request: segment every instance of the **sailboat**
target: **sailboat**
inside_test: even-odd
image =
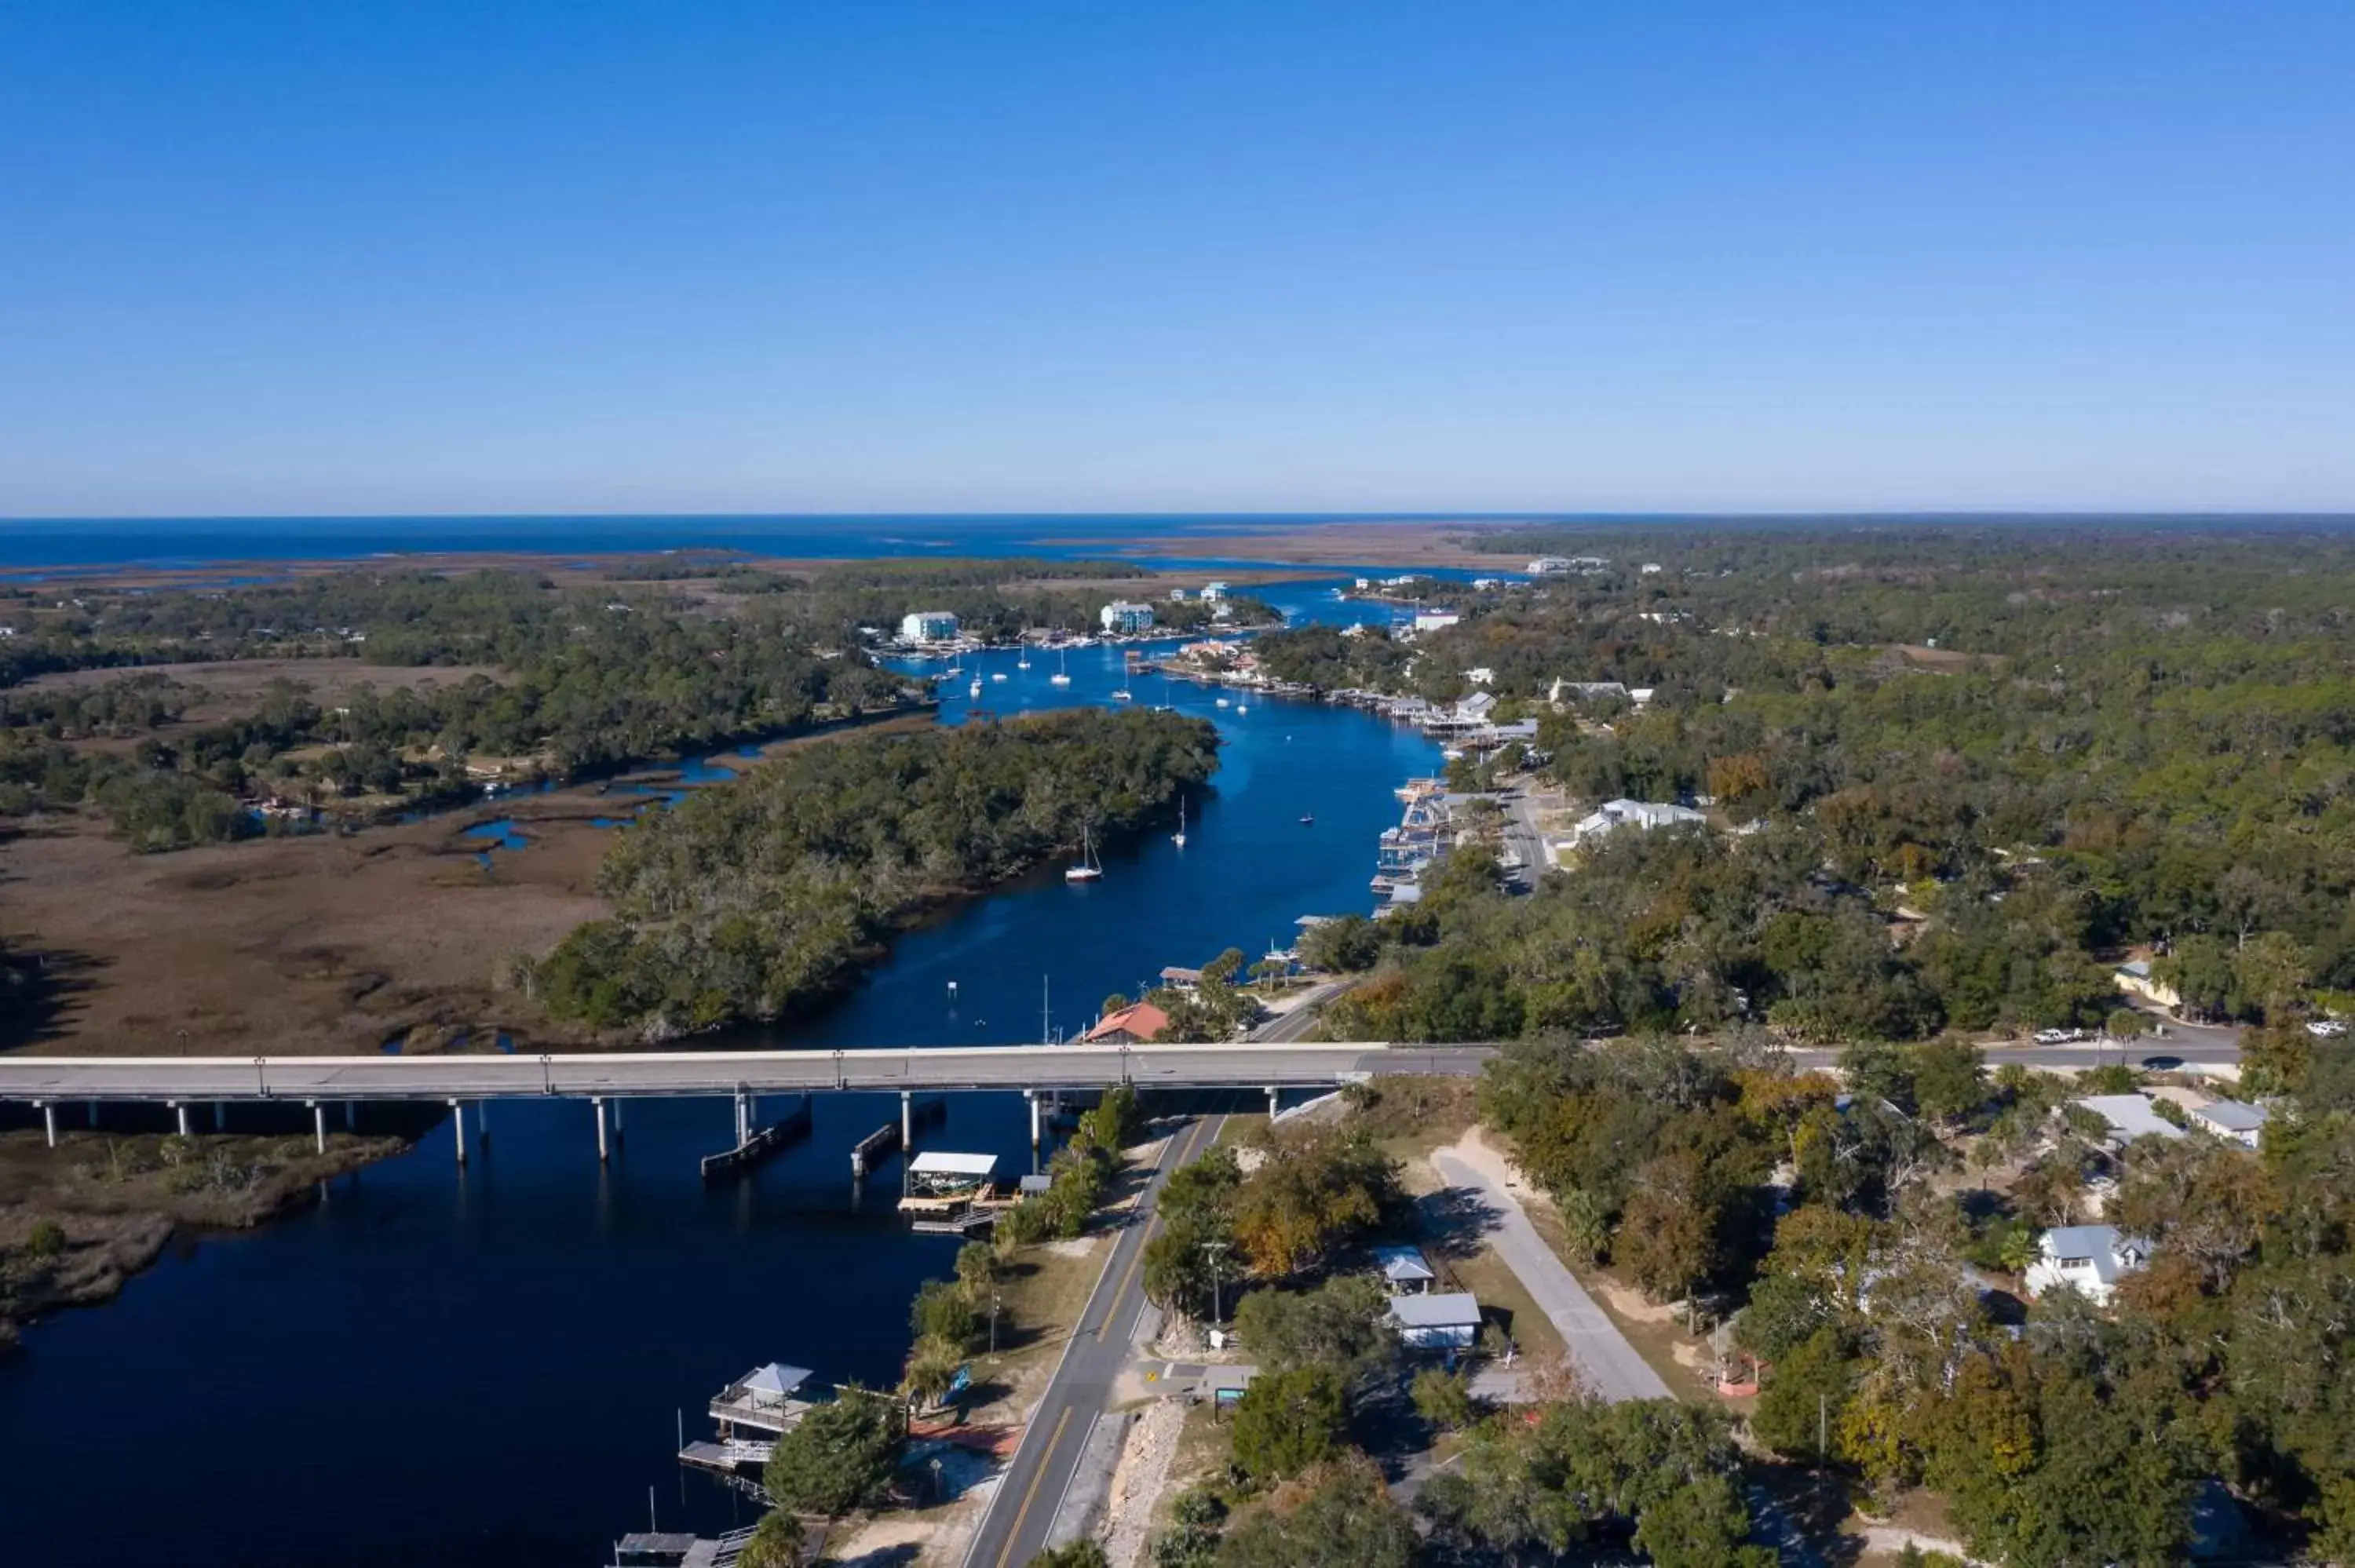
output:
[[[1050,677],[1050,683],[1057,685],[1068,685],[1071,681],[1067,666],[1067,653],[1064,650],[1058,648],[1060,665],[1058,672]]]
[[[1017,668],[1020,670],[1027,670],[1031,667],[1028,655],[1028,645],[1026,641],[1020,647],[1018,658]]]
[[[1103,872],[1092,853],[1092,842],[1087,828],[1083,823],[1082,860],[1081,863],[1068,867],[1063,874],[1067,882],[1086,882],[1101,879]]]
[[[983,683],[981,679],[977,674],[970,683],[968,688],[969,697],[977,698],[982,694]]]
[[[1184,798],[1180,797],[1180,822],[1178,830],[1172,836],[1173,844],[1182,849],[1187,844],[1188,835],[1186,830],[1186,805]]]

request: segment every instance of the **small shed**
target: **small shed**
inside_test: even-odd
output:
[[[1401,1340],[1411,1350],[1436,1351],[1468,1351],[1476,1341],[1481,1320],[1479,1305],[1473,1294],[1455,1293],[1401,1295],[1391,1299],[1389,1315],[1399,1330]]]

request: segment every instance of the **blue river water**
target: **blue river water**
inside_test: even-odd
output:
[[[746,1181],[706,1189],[696,1160],[728,1143],[731,1109],[723,1100],[632,1104],[618,1159],[600,1169],[586,1105],[505,1101],[491,1109],[488,1143],[461,1172],[445,1123],[410,1153],[335,1183],[321,1206],[261,1231],[179,1246],[109,1305],[47,1319],[0,1368],[0,1506],[7,1561],[65,1568],[161,1561],[227,1568],[590,1567],[652,1512],[665,1529],[750,1522],[750,1504],[675,1463],[677,1436],[709,1436],[701,1404],[730,1378],[770,1359],[812,1366],[824,1381],[895,1379],[914,1287],[951,1267],[954,1241],[908,1234],[890,1213],[899,1172],[889,1164],[854,1195],[847,1150],[898,1110],[890,1096],[821,1097],[812,1136]],[[1368,910],[1375,835],[1397,818],[1392,786],[1437,767],[1436,749],[1420,736],[1357,712],[1278,698],[1221,707],[1210,688],[1145,678],[1128,683],[1134,699],[1214,719],[1223,737],[1221,765],[1178,849],[1162,828],[1104,847],[1102,882],[1067,885],[1058,871],[956,907],[903,939],[863,984],[817,1018],[761,1036],[777,1046],[866,1048],[1028,1041],[1084,1026],[1105,994],[1234,945],[1252,955],[1295,939],[1296,916]],[[975,662],[984,694],[945,686],[943,718],[1104,702],[1126,681],[1117,650],[1087,649],[1070,659],[1070,686],[1051,685],[1052,663],[993,652]],[[929,1146],[995,1152],[1013,1171],[1029,1162],[1025,1104],[1015,1095],[956,1096]],[[1385,617],[1315,582],[1269,591],[1297,620]]]

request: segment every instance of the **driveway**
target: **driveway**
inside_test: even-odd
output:
[[[1558,1331],[1590,1390],[1608,1401],[1671,1397],[1668,1388],[1533,1228],[1518,1199],[1494,1172],[1482,1169],[1455,1151],[1442,1149],[1430,1157],[1441,1176],[1452,1185],[1478,1194],[1489,1216],[1484,1224],[1485,1236]]]

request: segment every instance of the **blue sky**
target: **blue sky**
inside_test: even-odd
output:
[[[2136,3],[1316,4],[451,4],[0,0],[0,514],[682,510],[2355,508],[2355,5]]]

